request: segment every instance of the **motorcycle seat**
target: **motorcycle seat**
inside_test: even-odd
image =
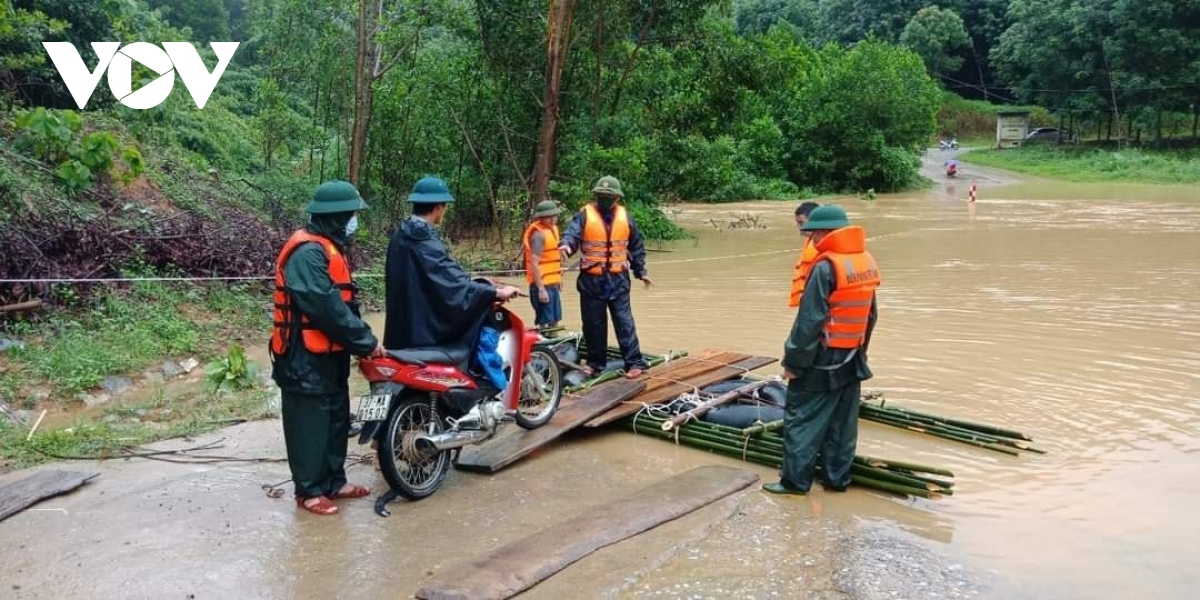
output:
[[[471,346],[464,342],[442,347],[424,347],[395,350],[388,350],[386,354],[403,363],[424,366],[428,363],[441,364],[455,366],[465,363],[471,355]]]

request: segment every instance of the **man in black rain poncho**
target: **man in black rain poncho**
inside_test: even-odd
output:
[[[493,285],[476,281],[450,256],[435,227],[440,223],[454,199],[443,180],[428,176],[417,182],[408,198],[414,213],[400,223],[389,244],[386,261],[386,310],[383,345],[388,349],[435,348],[467,343],[473,347],[490,306],[496,300],[507,301],[519,292],[515,287]]]

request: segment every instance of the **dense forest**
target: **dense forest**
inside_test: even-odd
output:
[[[670,238],[679,232],[653,208],[663,201],[787,198],[828,191],[895,190],[917,185],[918,156],[939,132],[938,111],[959,96],[1001,103],[1021,102],[1112,121],[1161,127],[1161,114],[1194,116],[1200,89],[1200,1],[1183,0],[483,0],[0,0],[0,135],[12,149],[0,152],[0,199],[10,216],[64,203],[84,221],[169,206],[208,221],[240,223],[270,240],[297,222],[298,209],[317,182],[338,176],[356,182],[373,205],[363,219],[369,234],[385,232],[406,209],[404,199],[413,181],[429,173],[445,178],[460,200],[452,217],[455,231],[518,225],[534,202],[549,196],[575,207],[601,173],[619,176],[651,237]],[[241,44],[207,104],[199,110],[181,85],[157,108],[135,111],[116,102],[103,79],[81,112],[42,48],[45,41],[72,41],[88,66],[97,64],[91,41],[195,43],[209,69],[217,62],[208,42],[236,41]],[[143,252],[151,267],[176,266],[187,272],[233,272],[269,261],[270,247],[248,247],[240,235],[225,241],[249,260],[197,259],[193,248]],[[46,256],[44,239],[4,260],[4,272],[23,275]],[[130,253],[116,246],[89,274],[110,274]],[[133,228],[160,227],[143,239],[184,234],[144,217]],[[135,62],[134,83],[152,81],[155,74]],[[24,245],[11,231],[0,238],[6,248]],[[84,242],[125,226],[75,236]]]

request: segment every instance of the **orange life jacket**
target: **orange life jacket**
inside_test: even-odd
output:
[[[561,255],[558,247],[560,237],[557,225],[546,226],[539,221],[534,221],[526,230],[523,237],[524,258],[527,281],[531,285],[535,283],[532,267],[535,258],[532,254],[532,237],[535,232],[542,232],[543,249],[537,261],[541,269],[543,285],[548,286],[561,284]]]
[[[794,267],[794,271],[788,306],[793,308],[797,308],[803,293],[806,280],[813,264],[818,254],[816,247],[811,241],[811,237],[805,235],[804,246],[800,255]]]
[[[589,204],[584,207],[584,223],[580,271],[593,275],[600,275],[607,271],[613,273],[622,273],[627,267],[629,262],[627,249],[631,232],[631,228],[625,207],[618,205],[613,207],[614,214],[611,229],[607,228],[602,216],[594,205]]]
[[[865,250],[865,232],[860,226],[848,226],[831,232],[815,246],[819,253],[814,262],[828,261],[833,270],[836,286],[829,298],[829,317],[825,324],[823,332],[823,344],[829,348],[852,349],[861,347],[865,339],[874,292],[882,282],[875,259]]]
[[[287,261],[295,250],[304,243],[316,243],[322,247],[329,261],[329,277],[340,290],[342,300],[348,303],[353,301],[355,294],[349,265],[344,255],[330,239],[301,229],[295,232],[284,245],[277,259],[275,270],[274,311],[271,347],[275,354],[283,354],[287,349],[293,329],[298,325],[306,349],[313,354],[325,354],[343,350],[342,346],[333,342],[322,332],[311,325],[308,316],[294,309],[286,289],[284,270]]]

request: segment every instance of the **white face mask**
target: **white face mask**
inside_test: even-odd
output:
[[[358,225],[357,216],[353,215],[346,225],[345,231],[347,237],[353,236],[357,229]]]

